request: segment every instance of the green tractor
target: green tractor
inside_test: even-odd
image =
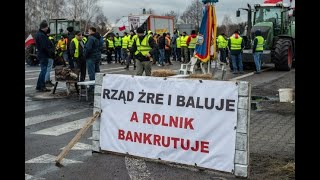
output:
[[[80,30],[80,21],[71,20],[63,19],[50,19],[48,23],[50,29],[50,33],[49,35],[54,37],[56,42],[60,39],[63,34],[67,34],[67,28],[69,27],[73,27],[74,29],[74,31],[76,31]],[[39,60],[37,58],[37,52],[36,45],[34,44],[32,44],[25,48],[25,58],[26,64],[30,65],[31,66],[35,66],[39,64]]]
[[[265,40],[264,51],[262,57],[262,63],[274,63],[276,70],[285,71],[290,71],[294,62],[295,58],[295,10],[289,6],[281,2],[274,4],[255,4],[253,10],[248,3],[248,8],[239,8],[236,14],[238,18],[240,15],[240,9],[248,11],[248,20],[246,29],[242,35],[245,42],[245,47],[243,51],[243,63],[244,67],[255,64],[254,63],[252,51],[252,45],[254,34],[256,30],[260,29]],[[289,12],[293,9],[292,15],[289,15]],[[254,15],[252,19],[252,11]]]

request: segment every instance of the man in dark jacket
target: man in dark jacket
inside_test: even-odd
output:
[[[50,52],[50,49],[52,49],[52,44],[49,39],[46,33],[48,29],[48,25],[46,21],[42,21],[40,25],[40,29],[39,30],[36,34],[35,38],[37,50],[38,50],[37,55],[38,60],[39,58],[41,69],[37,83],[36,88],[37,92],[38,91],[42,92],[51,91],[45,87],[45,77],[47,70],[48,63],[48,59],[52,56],[52,52]]]
[[[74,28],[72,27],[68,27],[67,29],[68,33],[68,37],[67,46],[68,60],[69,66],[72,70],[74,67],[74,62],[72,57],[70,53],[70,46],[71,40],[75,37]]]
[[[75,34],[75,38],[72,39],[70,43],[70,53],[71,57],[75,63],[76,67],[76,68],[80,70],[80,81],[84,81],[86,76],[86,62],[84,58],[84,52],[83,54],[84,48],[84,44],[82,40],[82,35],[80,31],[76,31]]]
[[[88,69],[88,73],[90,81],[93,80],[95,80],[95,65],[97,61],[101,58],[100,49],[100,43],[99,41],[100,37],[98,33],[96,33],[96,28],[92,27],[90,27],[89,30],[89,34],[88,39],[85,45],[84,53],[86,61],[86,64]],[[93,90],[93,86],[91,86],[89,90]],[[100,57],[99,56],[100,53]]]
[[[130,53],[133,53],[135,58],[136,58],[137,70],[137,76],[142,76],[142,75],[145,70],[145,75],[147,76],[151,76],[152,59],[151,56],[156,50],[156,44],[152,36],[144,34],[144,31],[140,26],[137,30],[138,37],[135,39],[130,50]]]

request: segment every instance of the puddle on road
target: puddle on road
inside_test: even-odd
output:
[[[278,102],[279,100],[279,98],[275,97],[258,96],[257,96],[251,96],[251,110],[258,111],[263,109],[259,106],[260,101],[261,102],[267,102],[265,101],[274,102]]]

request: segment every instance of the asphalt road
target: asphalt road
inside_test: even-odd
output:
[[[48,94],[36,92],[35,87],[38,78],[40,67],[31,67],[26,65],[25,70],[25,175],[26,179],[129,179],[212,179],[234,179],[234,175],[224,174],[208,170],[200,170],[196,168],[183,166],[174,164],[164,164],[126,156],[113,154],[102,154],[92,153],[91,148],[91,127],[69,153],[62,162],[65,166],[61,168],[54,166],[55,158],[75,135],[84,123],[86,119],[92,115],[93,105],[93,99],[91,96],[88,101],[82,100],[80,102],[77,96],[66,97],[62,95],[49,98]],[[242,79],[250,82],[253,86],[258,85],[264,82],[271,81],[285,75],[288,72],[276,72],[271,70],[258,75],[249,76]],[[134,75],[135,71],[131,66],[129,70],[122,69],[125,67],[119,64],[107,64],[105,62],[100,67],[102,73],[125,74]],[[153,69],[166,68],[177,70],[181,67],[179,62],[173,62],[174,65],[162,67],[153,66]],[[65,84],[59,83],[58,85],[57,94],[63,94],[66,90]],[[226,79],[231,79],[241,75],[234,75],[227,69]],[[221,74],[219,69],[214,77],[220,78]],[[54,72],[52,69],[51,76],[54,83]],[[247,74],[253,71],[245,71]]]

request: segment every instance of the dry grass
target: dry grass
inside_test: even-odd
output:
[[[197,79],[212,80],[213,80],[213,78],[212,74],[208,73],[210,74],[192,74],[188,77],[186,78]]]
[[[168,69],[159,69],[157,70],[153,70],[151,75],[155,77],[166,77],[175,75],[177,74],[173,71]]]

